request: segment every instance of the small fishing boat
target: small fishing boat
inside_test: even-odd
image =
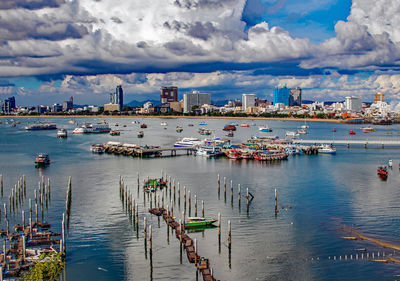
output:
[[[144,132],[143,131],[139,131],[137,135],[138,138],[143,138],[144,136]]]
[[[92,144],[90,148],[90,151],[93,153],[98,153],[100,154],[105,152],[105,147],[101,144]]]
[[[203,128],[199,128],[198,133],[202,135],[211,135],[211,131],[208,129]]]
[[[285,137],[293,138],[297,138],[301,135],[299,133],[292,131],[287,131],[285,135],[287,136]]]
[[[177,126],[176,128],[176,132],[180,133],[184,130],[183,129],[181,126]]]
[[[388,162],[388,165],[391,169],[393,166],[393,161],[391,158]]]
[[[300,134],[307,134],[307,130],[303,128],[301,128],[297,130],[297,133]]]
[[[67,138],[67,130],[65,129],[59,129],[57,133],[57,137],[60,138]]]
[[[208,158],[212,157],[216,157],[221,155],[222,153],[220,148],[215,146],[211,146],[205,145],[204,146],[200,146],[196,151],[195,155],[198,156],[208,157]]]
[[[140,127],[143,128],[147,128],[147,124],[143,123],[143,125],[142,123]]]
[[[379,166],[377,171],[378,177],[379,175],[382,179],[386,180],[388,176],[388,172],[386,167]]]
[[[322,146],[318,149],[318,153],[327,154],[335,154],[336,152],[336,148],[334,148],[328,145],[324,145]]]
[[[240,127],[250,127],[250,125],[248,124],[240,124]]]
[[[372,127],[364,127],[362,128],[363,132],[366,131],[371,132],[376,131],[376,129]]]
[[[349,130],[349,134],[351,135],[355,135],[357,133],[353,130]]]
[[[162,126],[167,126],[168,125],[167,122],[163,121],[159,124]]]
[[[190,124],[192,123],[188,124],[188,126],[192,126],[190,127],[194,126],[194,124]]]
[[[232,130],[231,130],[227,132],[226,135],[228,137],[234,137],[234,134]]]
[[[22,122],[18,121],[15,121],[16,124],[20,124]]]
[[[115,123],[115,126],[119,126],[119,124],[117,123]]]
[[[120,135],[120,131],[118,130],[112,130],[110,133],[111,136],[119,136]]]
[[[157,178],[159,179],[148,179],[144,184],[144,189],[149,192],[154,192],[156,189],[166,187],[167,185],[167,181],[165,181],[161,178]]]
[[[14,127],[16,127],[16,123],[14,122],[12,122],[11,126]]]
[[[202,122],[198,124],[201,126],[206,126],[208,124],[204,122]]]
[[[76,123],[74,119],[73,121],[72,119],[67,122],[70,124],[75,124]]]
[[[271,129],[266,125],[264,126],[259,127],[259,131],[264,132],[272,132],[272,129]]]
[[[225,131],[236,131],[236,126],[232,125],[227,125],[222,129]]]
[[[241,153],[241,151],[239,150],[229,150],[226,155],[228,157],[226,158],[233,159],[240,159],[242,158]]]
[[[213,219],[212,219],[200,217],[188,217],[186,222],[185,223],[185,228],[198,227],[206,226],[211,225],[217,220]]]
[[[41,153],[36,156],[35,163],[35,167],[38,168],[45,167],[49,165],[50,164],[50,160],[48,154],[45,154]]]
[[[254,158],[253,155],[254,154],[250,151],[242,151],[241,154],[242,159],[244,159],[249,160]]]

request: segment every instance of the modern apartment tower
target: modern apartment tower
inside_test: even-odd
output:
[[[161,87],[160,100],[161,104],[173,102],[177,102],[178,100],[178,87],[172,86],[168,86],[170,87]]]
[[[383,93],[377,92],[379,93],[375,94],[374,101],[372,102],[377,103],[378,101],[383,102],[385,101],[385,95]]]
[[[347,110],[353,112],[360,112],[362,109],[362,101],[360,97],[349,96],[345,98],[345,103],[344,103],[346,111]]]
[[[191,112],[193,107],[196,106],[200,107],[201,106],[205,104],[210,104],[211,102],[211,95],[209,94],[202,94],[197,91],[193,91],[192,93],[186,93],[183,95],[184,107],[184,113],[186,113]]]
[[[14,96],[4,100],[2,104],[2,112],[7,113],[11,113],[12,110],[16,108],[15,96],[14,98]]]
[[[289,105],[289,89],[285,86],[281,88],[278,87],[274,89],[273,94],[273,104],[275,105],[279,103],[283,104],[287,106]]]
[[[104,105],[104,111],[122,111],[123,105],[123,90],[121,85],[118,85],[116,88],[115,92],[110,94],[110,101],[109,103]]]
[[[255,94],[242,94],[242,110],[245,111],[250,107],[254,107],[256,104],[256,98],[257,98]]]
[[[301,106],[302,102],[302,89],[299,87],[295,87],[297,88],[289,89],[289,106]]]
[[[64,101],[62,108],[62,111],[67,112],[68,112],[68,111],[73,109],[73,98],[72,95],[68,101]]]

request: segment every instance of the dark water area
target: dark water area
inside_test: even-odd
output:
[[[5,194],[0,203],[6,203],[11,188],[24,173],[26,177],[28,198],[33,198],[33,192],[42,176],[51,179],[52,199],[47,215],[48,221],[54,225],[53,230],[60,231],[68,178],[72,177],[72,210],[67,241],[67,263],[66,274],[68,280],[196,280],[195,266],[189,263],[184,252],[181,260],[178,240],[171,233],[168,241],[165,221],[148,213],[149,202],[144,203],[142,188],[137,194],[137,172],[143,178],[160,177],[162,170],[179,184],[183,195],[183,185],[192,195],[192,216],[194,212],[194,195],[196,195],[201,209],[201,199],[205,202],[205,216],[216,218],[221,212],[222,222],[221,247],[218,242],[218,227],[188,234],[198,241],[199,254],[209,258],[215,277],[221,280],[395,280],[394,275],[400,274],[400,265],[377,263],[361,258],[361,253],[353,249],[366,248],[368,252],[391,254],[393,250],[385,249],[366,241],[352,241],[339,238],[351,235],[340,228],[345,227],[384,241],[400,244],[400,178],[399,167],[400,157],[398,148],[356,147],[352,148],[338,147],[336,155],[306,155],[290,156],[287,161],[269,163],[229,160],[225,158],[209,159],[192,155],[142,159],[124,156],[92,154],[89,150],[91,144],[112,141],[143,145],[172,146],[177,139],[183,137],[203,137],[196,133],[202,120],[117,118],[106,119],[114,129],[118,121],[121,136],[99,135],[72,135],[74,125],[68,123],[69,118],[48,118],[60,128],[67,128],[69,135],[67,139],[58,139],[55,131],[25,131],[22,126],[39,120],[21,118],[21,123],[15,128],[5,124],[6,118],[0,118],[0,172],[4,177]],[[360,139],[399,140],[400,126],[375,126],[378,131],[363,135],[359,125],[310,123],[306,139]],[[283,138],[286,131],[295,129],[305,123],[301,122],[231,120],[235,123],[257,124],[248,128],[238,127],[232,143],[238,143],[253,135],[277,135]],[[119,174],[123,177],[128,188],[132,191],[139,208],[139,232],[135,230],[121,203],[119,196]],[[143,225],[144,216],[153,229],[153,247],[152,262],[144,246]],[[46,169],[34,169],[35,154],[42,152],[49,153],[52,163]],[[217,137],[223,137],[225,133],[222,129],[228,120],[204,120]],[[389,159],[393,159],[394,164],[386,182],[377,177],[377,165],[387,165]],[[222,185],[220,197],[217,191],[217,174],[229,182],[225,199]],[[232,224],[232,246],[230,259],[227,241],[228,219]],[[175,216],[180,219],[183,208],[183,198],[174,205]],[[247,213],[245,195],[246,187],[254,196]],[[274,188],[278,191],[279,215],[274,216]],[[257,127],[266,124],[273,129],[273,133],[260,133]],[[94,118],[76,118],[77,123],[101,121]],[[141,129],[133,120],[148,123],[148,129]],[[242,199],[239,207],[237,184],[241,184]],[[138,130],[144,130],[144,139],[136,138]],[[231,202],[230,180],[232,179],[234,194]],[[183,127],[182,134],[175,131],[177,124]],[[160,124],[161,120],[169,123],[166,130]],[[21,214],[15,214],[12,219],[19,222]],[[348,130],[355,130],[357,134],[350,137]],[[171,204],[169,196],[165,204]],[[3,219],[0,228],[5,228]]]

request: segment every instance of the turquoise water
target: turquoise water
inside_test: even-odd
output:
[[[103,143],[109,141],[167,146],[173,144],[178,137],[191,136],[201,137],[197,132],[201,120],[166,120],[168,127],[165,131],[160,123],[163,119],[107,118],[112,127],[118,122],[121,136],[97,135],[72,135],[73,126],[67,118],[48,119],[69,130],[68,139],[56,139],[56,131],[26,132],[23,126],[38,119],[21,119],[22,123],[15,128],[5,125],[3,117],[0,127],[0,174],[4,174],[5,196],[21,175],[26,174],[29,198],[42,175],[52,180],[52,201],[47,215],[55,230],[60,230],[68,177],[72,176],[73,190],[72,212],[67,243],[68,250],[66,275],[68,280],[196,280],[195,267],[187,261],[185,252],[181,263],[178,240],[172,235],[167,239],[167,229],[165,223],[147,212],[149,201],[144,204],[142,191],[137,194],[137,172],[143,178],[161,176],[161,169],[198,197],[199,203],[204,199],[207,216],[216,218],[219,212],[222,216],[222,243],[219,248],[217,228],[189,234],[193,238],[198,238],[199,254],[209,258],[216,278],[223,280],[394,280],[393,275],[400,274],[399,265],[376,263],[355,258],[357,248],[366,248],[370,254],[385,251],[386,255],[393,252],[367,242],[344,240],[339,237],[349,235],[342,227],[353,228],[364,234],[400,245],[399,150],[395,148],[352,148],[338,147],[337,155],[290,156],[288,161],[273,163],[237,161],[186,156],[145,159],[111,155],[98,155],[90,153],[89,148],[92,143]],[[307,139],[399,139],[400,126],[378,127],[376,132],[363,134],[359,125],[311,123]],[[257,125],[236,130],[233,142],[238,143],[253,135],[284,135],[285,131],[295,129],[304,123],[256,120],[247,123],[267,124],[275,131],[271,133],[259,133]],[[135,231],[121,204],[119,197],[119,174],[123,177],[139,204],[139,232]],[[144,216],[153,227],[153,250],[152,265],[144,247],[143,226]],[[233,204],[231,200],[230,184],[225,201],[222,186],[220,197],[217,191],[217,174],[234,182]],[[35,169],[33,164],[36,153],[49,153],[52,163],[47,169]],[[389,158],[395,161],[387,181],[380,180],[376,174],[376,166],[388,163]],[[214,131],[216,136],[225,136],[221,129],[229,122],[225,120],[206,120],[206,127]],[[232,249],[230,260],[227,245],[227,220],[232,221]],[[281,209],[278,216],[274,216],[274,188],[278,189],[278,206],[292,207]],[[247,213],[244,195],[247,187],[255,197]],[[140,129],[138,124],[131,124],[135,120],[148,123],[148,129]],[[242,191],[241,207],[238,203],[237,186],[240,182]],[[175,205],[175,215],[180,219],[183,206],[181,201],[181,206]],[[145,130],[144,139],[138,139],[136,135],[139,130]],[[174,129],[181,124],[185,130],[179,134]],[[349,128],[357,131],[355,136],[348,135]],[[78,123],[94,119],[77,118]],[[192,216],[195,210],[192,196]],[[334,134],[331,130],[332,126],[338,130]],[[17,221],[21,218],[16,214],[13,218]],[[190,122],[195,127],[187,127]]]

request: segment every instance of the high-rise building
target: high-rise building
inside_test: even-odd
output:
[[[349,96],[345,98],[345,102],[344,105],[346,110],[353,112],[360,112],[362,109],[362,101],[360,97]]]
[[[64,101],[62,109],[65,113],[66,112],[73,109],[73,98],[72,95],[68,101]]]
[[[254,107],[256,104],[256,100],[257,98],[255,94],[242,94],[242,110],[245,111],[250,107]]]
[[[297,88],[289,89],[289,106],[301,106],[302,102],[302,91],[300,87],[295,87]]]
[[[123,105],[123,90],[121,85],[117,85],[115,93],[110,93],[110,100],[109,104],[105,104],[104,107],[104,111],[122,111]]]
[[[285,86],[281,88],[278,87],[274,89],[273,94],[273,104],[281,103],[287,106],[289,105],[289,89]]]
[[[177,102],[178,100],[178,88],[174,86],[170,86],[168,87],[161,87],[160,100],[161,104],[172,102]]]
[[[374,101],[372,102],[377,103],[379,101],[384,102],[385,100],[385,95],[383,93],[377,92],[379,93],[375,94]]]
[[[200,107],[205,104],[210,104],[211,102],[211,95],[209,94],[202,94],[197,91],[193,91],[192,93],[186,93],[183,95],[184,107],[184,113],[186,113],[191,112],[193,107],[196,106]]]
[[[2,104],[2,110],[4,113],[8,113],[12,112],[12,110],[16,108],[15,98],[14,96],[4,100]]]

